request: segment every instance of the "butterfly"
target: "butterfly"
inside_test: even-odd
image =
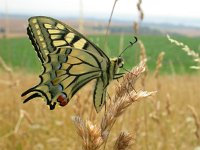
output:
[[[75,94],[78,91],[87,83],[94,79],[96,80],[93,97],[94,106],[97,112],[101,110],[106,100],[107,88],[110,82],[115,79],[122,77],[125,73],[118,73],[119,68],[122,68],[124,63],[123,58],[120,56],[116,58],[111,59],[97,46],[80,33],[74,29],[67,25],[55,19],[49,17],[41,16],[30,17],[28,21],[29,23],[27,30],[27,33],[32,44],[42,64],[43,68],[43,72],[39,76],[40,80],[39,84],[33,87],[22,93],[22,97],[26,96],[24,103],[34,98],[38,97],[42,97],[46,102],[49,106],[51,110],[55,108],[56,104],[58,104],[61,106],[65,106]],[[138,40],[135,36],[136,41],[134,43]]]

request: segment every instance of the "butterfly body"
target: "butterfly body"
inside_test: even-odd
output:
[[[123,60],[121,57],[110,59],[107,56],[102,50],[86,38],[81,34],[72,28],[57,20],[49,17],[40,16],[36,17],[29,18],[29,27],[27,28],[27,32],[32,43],[43,66],[43,73],[39,76],[41,80],[39,84],[29,89],[22,94],[22,96],[32,94],[23,101],[26,102],[36,97],[41,97],[45,99],[47,103],[50,107],[50,109],[54,109],[57,103],[61,106],[65,106],[77,91],[90,81],[96,78],[96,83],[93,96],[94,105],[98,113],[103,106],[105,102],[106,98],[107,87],[112,80],[122,77],[124,73],[118,74],[118,69],[123,66]]]

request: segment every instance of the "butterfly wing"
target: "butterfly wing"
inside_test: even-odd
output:
[[[99,77],[96,81],[96,83],[93,96],[93,101],[96,111],[99,112],[102,108],[105,102],[106,98],[106,93],[107,89],[106,86],[103,81],[101,77]]]
[[[47,55],[52,52],[56,50],[58,47],[62,47],[69,46],[81,49],[84,49],[101,56],[102,57],[107,61],[109,62],[109,59],[103,51],[80,33],[75,30],[69,26],[55,19],[48,17],[42,16],[39,16],[35,17],[31,17],[29,20],[29,27],[27,28],[27,32],[32,43],[41,61],[43,62],[47,59]]]
[[[70,27],[55,19],[46,17],[33,17],[29,19],[29,26],[27,32],[32,43],[42,63],[44,70],[40,77],[41,81],[39,84],[23,93],[22,96],[24,96],[31,93],[32,94],[23,101],[26,102],[36,97],[43,97],[46,101],[50,108],[50,109],[54,109],[57,102],[62,106],[66,105],[73,96],[80,88],[93,79],[102,78],[102,74],[106,72],[107,67],[110,63],[109,59],[104,53],[104,52],[91,42],[82,35]],[[101,101],[96,96],[95,101]],[[106,84],[101,86],[105,87]],[[95,108],[98,110],[100,108]],[[95,107],[97,106],[95,103]]]

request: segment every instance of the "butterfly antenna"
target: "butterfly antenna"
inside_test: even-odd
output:
[[[132,73],[130,71],[123,67],[122,69],[130,73]]]
[[[137,75],[131,72],[125,68],[123,66],[122,70],[123,69],[127,72],[133,74],[134,76],[138,76]]]
[[[138,40],[136,36],[134,36],[135,41],[133,42],[130,41],[130,44],[120,53],[119,58],[124,52],[125,51],[129,48],[133,46],[133,43],[134,45],[137,41]]]

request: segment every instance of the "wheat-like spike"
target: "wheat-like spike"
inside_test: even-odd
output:
[[[182,47],[180,48],[188,54],[186,55],[193,57],[193,59],[196,63],[197,62],[198,65],[196,66],[192,66],[189,68],[196,69],[200,69],[200,57],[198,53],[197,53],[193,50],[187,45],[174,39],[173,39],[168,35],[167,34],[167,39],[172,43],[180,47]]]
[[[145,68],[144,67],[144,63],[141,63],[140,65],[136,67],[129,73],[128,73],[124,76],[124,80],[118,85],[115,98],[114,97],[113,103],[111,103],[108,107],[108,109],[105,114],[102,120],[101,125],[102,131],[106,131],[108,128],[108,130],[111,128],[117,117],[119,117],[126,109],[128,107],[135,102],[142,98],[150,96],[154,94],[155,92],[140,91],[136,93],[136,92],[133,87],[136,80],[139,75],[144,72]],[[131,87],[132,91],[129,88]],[[132,85],[132,88],[131,86],[129,85]]]
[[[84,150],[95,150],[99,149],[101,145],[102,145],[104,141],[104,137],[102,135],[101,129],[94,124],[90,121],[89,120],[83,121],[79,116],[75,116],[73,117],[72,118],[72,119],[77,129],[78,135],[82,138],[83,142],[82,141],[82,146]]]
[[[159,55],[157,59],[155,72],[154,73],[154,77],[157,78],[158,78],[160,69],[161,69],[162,65],[162,63],[165,53],[162,51]]]
[[[138,42],[140,50],[140,61],[143,62],[144,62],[144,64],[145,70],[143,75],[141,79],[141,83],[143,88],[145,89],[145,83],[147,76],[148,72],[148,68],[146,62],[147,62],[147,58],[146,51],[145,47],[142,41],[140,39]]]
[[[132,145],[134,141],[134,135],[129,133],[123,132],[122,131],[116,141],[113,149],[116,150],[127,150],[125,149],[130,148],[131,144]]]
[[[138,0],[138,2],[136,6],[137,6],[138,14],[139,12],[139,17],[137,23],[136,20],[133,24],[133,29],[135,34],[138,35],[139,33],[139,26],[140,22],[144,19],[144,13],[141,7],[142,1],[143,0]]]
[[[140,16],[140,20],[143,20],[144,18],[144,13],[141,7],[142,1],[143,0],[138,0],[137,7],[138,10],[140,15],[138,16]]]
[[[101,127],[102,133],[106,133],[108,136],[111,130],[111,129],[116,121],[117,118],[122,115],[129,106],[135,102],[141,99],[155,94],[155,92],[140,91],[136,93],[137,92],[133,91],[129,93],[124,93],[124,96],[121,97],[114,101],[116,101],[116,102],[109,105],[108,108],[108,109],[102,119],[101,123]],[[105,137],[108,138],[108,137],[109,136]]]
[[[144,45],[142,41],[140,39],[138,42],[140,50],[140,61],[144,61],[147,60],[146,50]]]
[[[139,26],[138,22],[134,21],[133,26],[133,28],[134,34],[138,35],[139,33]]]
[[[190,66],[191,69],[194,69],[199,70],[200,68],[200,66]]]
[[[143,72],[144,73],[146,68],[145,67],[145,61],[142,62],[137,66],[134,68],[133,68],[131,72],[126,74],[123,78],[123,83],[118,83],[118,86],[117,84],[115,93],[114,103],[115,101],[116,99],[117,101],[117,98],[121,97],[125,94],[124,93],[130,92],[134,90],[134,86],[137,80],[140,76]]]
[[[79,136],[84,140],[82,141],[87,141],[87,135],[85,123],[83,121],[79,116],[74,116],[73,118],[72,116],[72,121],[73,121],[77,129],[77,132]]]

